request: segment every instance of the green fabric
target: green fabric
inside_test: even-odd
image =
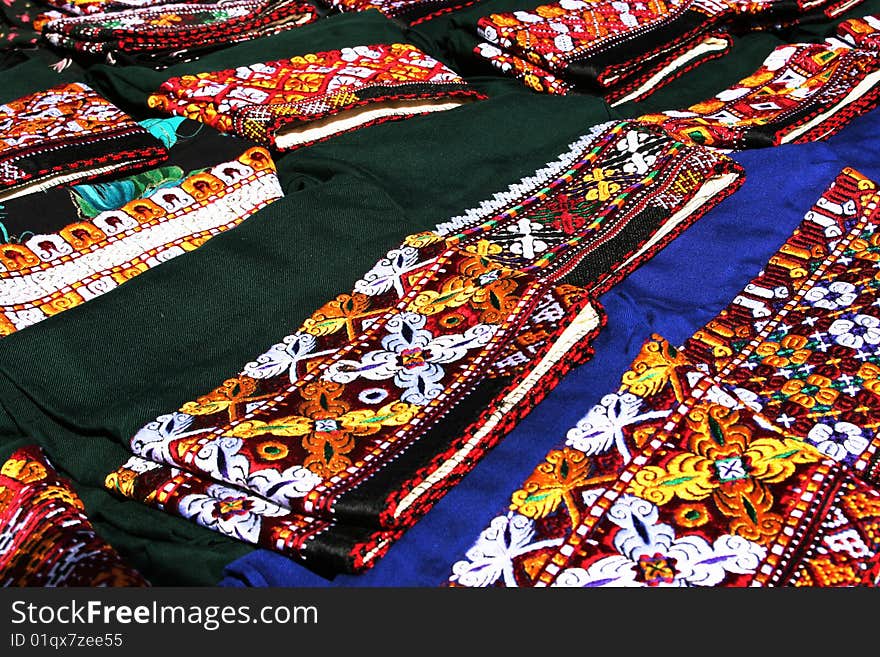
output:
[[[12,101],[27,95],[66,83],[82,81],[84,77],[84,71],[74,64],[59,73],[50,66],[61,58],[43,51],[36,51],[29,56],[27,60],[0,73],[0,104]]]
[[[29,441],[41,444],[61,471],[72,478],[98,531],[155,584],[212,584],[218,580],[225,564],[249,551],[248,546],[105,492],[102,485],[105,475],[124,461],[129,437],[145,423],[210,390],[297,326],[316,308],[340,292],[350,290],[355,280],[407,234],[427,229],[475,205],[551,161],[593,125],[611,119],[685,106],[709,97],[755,70],[773,47],[787,41],[825,38],[828,24],[788,30],[785,40],[767,32],[736,37],[732,53],[683,76],[644,101],[610,109],[603,100],[585,95],[558,97],[536,94],[514,80],[492,74],[469,52],[476,40],[471,29],[480,15],[527,6],[514,0],[494,0],[406,29],[374,12],[340,15],[273,37],[246,43],[159,72],[140,68],[93,67],[86,79],[115,103],[137,115],[146,114],[146,97],[168,77],[380,41],[409,41],[451,65],[491,98],[451,110],[358,130],[275,157],[286,197],[196,250],[161,265],[101,297],[0,340],[0,457]],[[40,66],[31,62],[4,72],[0,99],[20,97],[24,86],[43,88]],[[880,11],[880,0],[869,0],[847,16]]]
[[[216,386],[285,334],[294,330],[311,312],[340,291],[351,289],[357,278],[375,262],[376,256],[414,230],[428,228],[410,220],[384,192],[348,175],[340,175],[271,204],[235,229],[215,237],[196,251],[163,264],[99,298],[0,340],[0,442],[7,453],[12,440],[31,439],[44,447],[55,465],[74,480],[97,530],[155,584],[213,583],[218,580],[224,564],[248,551],[249,547],[133,502],[121,501],[102,489],[103,478],[125,460],[127,439],[143,424]]]

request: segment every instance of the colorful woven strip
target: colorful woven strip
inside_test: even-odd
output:
[[[0,105],[0,199],[11,198],[54,186],[67,185],[119,173],[151,167],[167,158],[167,150],[159,141],[118,108],[81,83],[61,85]]]
[[[149,100],[150,106],[158,110],[202,121],[224,132],[233,132],[281,150],[291,149],[343,132],[389,120],[401,119],[424,113],[447,110],[485,97],[467,86],[464,80],[441,63],[409,44],[379,44],[319,53],[221,71],[168,79]]]
[[[794,44],[777,47],[756,72],[713,98],[681,110],[640,116],[638,120],[659,125],[679,139],[716,147],[736,150],[777,145],[783,143],[800,143],[825,138],[837,132],[853,118],[875,107],[880,95],[880,52],[831,44]]]
[[[45,25],[42,31],[44,37],[53,45],[71,50],[93,54],[154,52],[168,52],[230,44],[295,28],[317,20],[318,14],[313,5],[296,0],[234,0],[220,4],[171,4],[145,9],[135,9],[54,20]]]
[[[84,505],[66,480],[59,476],[39,447],[31,446],[17,450],[0,468],[0,586],[143,586],[147,584],[140,574],[124,563],[115,550],[97,536],[84,512]]]
[[[869,282],[860,290],[849,290],[848,268],[857,256],[853,250],[879,222],[877,186],[852,170],[845,170],[806,216],[800,228],[734,302],[678,351],[657,335],[648,341],[623,377],[621,388],[595,405],[512,496],[509,512],[494,519],[462,560],[454,564],[450,583],[459,586],[750,586],[775,585],[851,586],[880,584],[880,493],[867,484],[880,398],[867,390],[838,391],[839,386],[853,386],[845,368],[830,371],[845,354],[821,349],[828,324],[851,321],[840,314],[869,312],[877,295]],[[802,405],[801,422],[789,421],[779,408]],[[855,342],[844,336],[838,344],[857,354]],[[839,298],[827,292],[843,284]]]
[[[232,228],[260,209],[283,195],[269,153],[258,146],[247,151],[236,161],[227,162],[191,176],[177,186],[167,188],[149,198],[130,201],[119,210],[105,212],[90,220],[73,223],[56,233],[35,235],[21,244],[0,244],[0,336],[5,336],[101,295],[145,271],[199,246],[215,235]]]
[[[590,342],[603,321],[591,298],[628,273],[740,184],[740,171],[732,161],[701,148],[687,147],[651,129],[627,122],[600,126],[575,144],[558,162],[432,232],[415,235],[376,264],[353,289],[319,308],[296,333],[282,339],[216,389],[145,426],[130,442],[136,457],[107,479],[111,489],[226,533],[305,559],[312,567],[356,572],[370,565],[574,366],[590,356]],[[249,529],[234,528],[240,519]]]

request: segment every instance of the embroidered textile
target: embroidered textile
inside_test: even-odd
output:
[[[66,480],[59,476],[39,447],[31,446],[17,450],[0,468],[0,586],[143,586],[147,584],[140,574],[124,563],[117,553],[96,534],[84,513],[83,503]]]
[[[838,131],[852,119],[876,106],[880,88],[880,52],[827,44],[794,44],[777,47],[755,73],[714,97],[683,110],[641,116],[638,120],[658,124],[679,139],[721,148],[740,149],[810,141],[826,138]]]
[[[854,47],[867,49],[880,50],[880,17],[871,15],[868,15],[861,18],[857,18],[846,20],[839,24],[836,30],[837,35]]]
[[[803,383],[800,403],[811,394],[825,396],[800,417],[813,419],[796,427],[776,410],[786,399],[789,380],[783,373],[811,363],[795,350],[799,316],[809,325],[836,321],[840,313],[826,303],[817,282],[845,271],[838,263],[878,219],[876,186],[851,170],[842,173],[767,267],[725,311],[679,351],[654,335],[622,378],[622,388],[600,400],[512,496],[510,512],[494,519],[462,560],[453,565],[453,586],[616,586],[875,585],[880,582],[879,493],[862,481],[858,461],[842,457],[848,447],[872,452],[864,435],[875,434],[876,422],[852,415],[880,407],[877,398],[866,392],[857,402],[836,404],[838,381]],[[774,354],[779,372],[738,377],[730,373],[766,335],[792,341]],[[779,304],[799,311],[772,314],[776,296]],[[863,294],[841,299],[850,304],[874,292],[866,288]],[[765,385],[766,393],[755,393],[756,381]]]
[[[0,243],[22,243],[36,234],[57,232],[75,220],[91,220],[103,212],[119,209],[131,201],[152,196],[167,188],[179,186],[186,178],[236,158],[257,144],[233,136],[221,135],[203,124],[178,117],[143,120],[140,125],[162,142],[168,150],[170,156],[161,166],[104,182],[84,183],[65,188],[58,188],[3,201],[0,205]]]
[[[103,294],[145,271],[199,246],[216,234],[232,228],[260,209],[283,195],[269,154],[260,146],[245,152],[238,160],[225,163],[189,177],[178,186],[166,188],[152,197],[129,202],[119,210],[102,213],[93,219],[72,223],[57,233],[35,235],[21,244],[0,244],[0,336],[5,336]]]
[[[314,6],[297,0],[234,0],[220,4],[169,4],[147,9],[136,9],[53,20],[44,26],[42,33],[49,42],[59,47],[91,54],[153,52],[168,52],[230,44],[276,33],[318,20],[318,14]]]
[[[0,199],[11,198],[53,186],[94,179],[108,174],[147,168],[167,158],[167,151],[161,143],[119,109],[81,83],[65,84],[0,105]]]
[[[281,150],[291,149],[343,132],[385,121],[407,118],[414,115],[451,109],[467,102],[484,98],[479,92],[470,89],[460,77],[441,63],[411,45],[398,43],[363,46],[313,54],[226,70],[168,79],[149,100],[149,106],[158,110],[202,121],[224,132],[233,132]]]
[[[565,79],[568,84],[606,91],[623,83],[635,88],[646,86],[645,92],[709,59],[719,56],[728,48],[726,42],[705,39],[725,14],[726,6],[720,3],[688,0],[653,0],[649,2],[608,1],[593,3],[576,0],[561,0],[555,3],[539,6],[534,10],[490,15],[479,19],[477,33],[494,47],[479,45],[475,51],[502,71],[520,78],[524,67],[509,58],[518,59],[553,76]],[[534,78],[523,79],[530,86],[537,89]]]
[[[479,0],[327,0],[328,4],[342,12],[358,12],[374,9],[389,17],[405,21],[412,26],[440,15],[454,11],[473,4]]]
[[[589,344],[602,321],[587,293],[601,291],[637,266],[740,183],[738,166],[702,148],[686,147],[651,129],[626,122],[601,126],[575,144],[560,162],[430,233],[415,235],[390,253],[359,281],[352,293],[339,296],[315,312],[296,333],[281,340],[214,391],[147,425],[131,439],[136,457],[107,479],[109,488],[238,537],[218,506],[224,501],[260,510],[248,516],[250,540],[337,571],[365,569],[523,416],[570,367],[589,356]],[[286,527],[284,542],[271,532]],[[196,518],[190,505],[196,498],[200,515]],[[258,516],[270,517],[261,530]]]

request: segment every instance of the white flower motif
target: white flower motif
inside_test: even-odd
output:
[[[135,454],[150,460],[168,464],[174,463],[169,450],[169,445],[172,441],[207,432],[208,428],[187,432],[186,430],[194,420],[194,416],[184,413],[177,412],[160,416],[154,421],[149,423],[139,430],[131,440],[130,447]]]
[[[374,267],[355,283],[354,291],[370,296],[375,296],[386,292],[393,288],[401,298],[405,293],[401,280],[404,275],[418,266],[418,259],[419,251],[413,247],[405,246],[401,248],[389,251],[385,257],[378,261]]]
[[[247,488],[284,507],[289,507],[292,500],[303,497],[316,487],[322,480],[320,476],[301,466],[295,465],[281,472],[271,468],[265,469],[252,473],[247,479]]]
[[[438,383],[446,374],[440,365],[454,362],[463,358],[469,350],[483,347],[489,342],[497,330],[497,325],[477,324],[463,333],[434,337],[430,331],[423,328],[427,321],[425,316],[411,312],[404,312],[388,320],[387,327],[389,333],[382,341],[382,349],[366,353],[360,360],[340,360],[329,366],[324,376],[327,380],[345,384],[359,378],[382,380],[393,378],[395,385],[404,390],[400,400],[417,405],[424,405],[441,394],[445,387]]]
[[[842,421],[834,423],[833,427],[827,424],[819,423],[813,426],[807,434],[807,441],[816,446],[819,451],[837,461],[843,461],[850,455],[859,455],[869,446],[869,441],[860,427],[851,423]]]
[[[527,259],[532,259],[536,257],[538,253],[545,251],[548,247],[547,243],[537,237],[533,233],[540,230],[542,227],[541,223],[531,221],[527,218],[522,218],[514,226],[508,226],[507,231],[520,236],[510,245],[510,251]]]
[[[608,510],[608,518],[620,527],[614,538],[614,545],[620,554],[603,558],[585,568],[570,568],[560,572],[553,586],[570,587],[611,586],[616,587],[663,586],[715,586],[723,581],[727,573],[753,574],[767,554],[765,548],[742,537],[726,534],[719,537],[710,545],[702,536],[688,535],[676,538],[673,527],[658,522],[659,510],[654,504],[630,495],[624,495]]]
[[[835,281],[826,287],[817,285],[810,289],[804,296],[804,300],[810,303],[812,306],[829,310],[835,310],[850,306],[856,299],[858,295],[856,288],[853,284],[842,281]]]
[[[613,393],[605,396],[572,428],[566,433],[566,445],[590,455],[606,452],[614,445],[623,457],[625,463],[630,462],[631,456],[627,448],[623,431],[624,427],[657,418],[668,417],[670,410],[640,412],[643,401],[638,397],[630,393],[619,395]]]
[[[480,535],[475,545],[467,551],[465,560],[453,564],[451,581],[470,587],[489,587],[501,578],[507,587],[517,587],[513,569],[513,560],[520,555],[546,547],[554,547],[561,544],[562,539],[552,539],[531,543],[535,533],[533,520],[517,513],[510,513],[505,516],[499,516],[493,519],[490,524]]]
[[[203,445],[196,454],[193,460],[193,465],[213,478],[237,485],[247,486],[250,470],[250,463],[246,456],[240,453],[244,441],[239,438],[227,436],[215,439]]]
[[[864,344],[875,345],[880,344],[880,320],[870,315],[856,314],[850,319],[836,319],[827,330],[838,344],[854,349],[860,349]]]
[[[266,501],[222,485],[214,484],[207,489],[205,494],[194,494],[185,496],[179,501],[178,509],[183,518],[192,520],[205,527],[234,538],[253,544],[258,543],[263,516],[284,516],[288,511]]]
[[[281,343],[274,344],[254,361],[247,363],[243,369],[241,374],[257,379],[266,379],[288,372],[291,383],[296,382],[297,378],[296,372],[298,363],[313,352],[317,344],[316,337],[305,333],[296,333],[284,338]]]

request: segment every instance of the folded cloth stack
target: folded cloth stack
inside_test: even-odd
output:
[[[727,308],[677,350],[657,335],[645,343],[616,392],[605,396],[567,434],[565,443],[549,453],[511,498],[510,511],[493,519],[464,558],[453,566],[450,584],[458,586],[876,586],[880,581],[880,506],[877,428],[880,424],[880,359],[877,302],[875,236],[879,221],[877,185],[852,169],[844,169],[805,217],[797,230]]]
[[[318,20],[319,13],[312,4],[298,0],[231,0],[230,2],[212,3],[165,4],[105,13],[91,13],[83,16],[53,20],[43,26],[42,34],[52,45],[72,51],[106,56],[112,64],[120,54],[146,54],[150,57],[167,62],[189,55],[194,51],[201,53],[211,48],[271,35]]]
[[[842,25],[837,37],[820,44],[794,44],[776,47],[756,72],[712,98],[685,109],[640,116],[639,120],[657,124],[679,139],[721,148],[737,150],[819,140],[836,133],[853,118],[874,108],[880,98],[880,53],[866,28],[877,24],[877,19],[868,17]],[[847,40],[860,43],[857,47],[848,46]]]
[[[201,121],[223,132],[232,132],[280,150],[290,150],[344,132],[390,120],[399,120],[421,114],[452,109],[466,103],[486,98],[445,65],[410,44],[393,43],[359,46],[222,70],[177,77],[167,80],[148,100],[150,108]]]
[[[91,219],[72,223],[56,232],[34,235],[20,243],[0,244],[0,336],[8,335],[102,295],[146,271],[200,246],[214,236],[232,228],[283,195],[271,157],[263,147],[253,147],[236,159],[193,174],[175,185],[165,187],[151,197],[130,201],[117,210],[103,212]]]
[[[279,340],[215,389],[144,426],[130,441],[133,457],[106,478],[108,489],[239,539],[287,554],[324,573],[361,571],[369,567],[554,386],[568,370],[591,356],[591,343],[604,321],[592,298],[634,269],[741,184],[741,168],[724,156],[700,147],[684,145],[651,128],[626,122],[601,125],[580,139],[559,160],[465,214],[405,240],[362,277],[351,292],[339,295],[311,314],[298,331]]]
[[[600,93],[613,104],[639,100],[683,73],[726,53],[730,47],[729,32],[760,28],[759,16],[778,24],[775,16],[789,16],[791,23],[808,19],[812,10],[826,9],[827,2],[809,3],[809,6],[788,2],[745,3],[734,0],[653,0],[646,2],[623,0],[603,0],[599,2],[585,2],[581,0],[561,0],[534,9],[487,15],[478,20],[477,33],[486,41],[475,47],[475,53],[498,69],[540,92],[563,94],[579,90]]]
[[[160,141],[118,108],[83,83],[69,83],[26,96],[0,105],[0,200],[12,198],[55,186],[60,186],[151,167],[167,158],[169,152]]]
[[[125,563],[114,549],[96,534],[84,513],[84,505],[68,481],[60,477],[39,447],[29,446],[16,450],[0,468],[0,586],[146,586],[146,582],[140,574]]]

